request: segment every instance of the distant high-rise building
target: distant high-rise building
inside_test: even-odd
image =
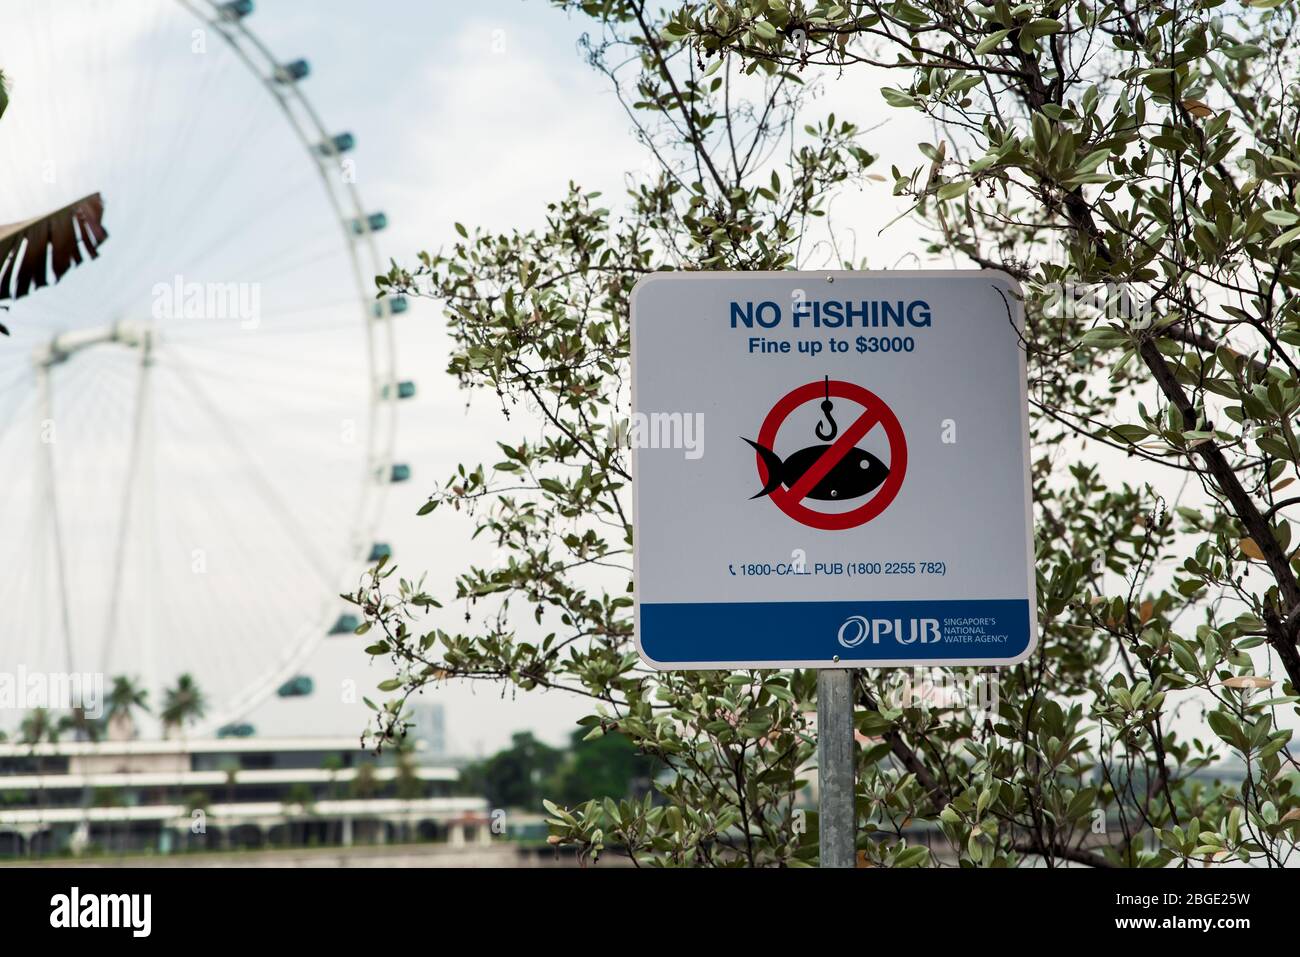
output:
[[[444,760],[448,749],[445,726],[445,711],[442,703],[429,701],[419,701],[414,704],[412,711],[413,730],[416,740],[423,743],[423,747],[417,753],[421,763]]]

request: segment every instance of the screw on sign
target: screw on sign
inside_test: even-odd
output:
[[[857,527],[877,517],[893,501],[901,487],[907,467],[907,450],[904,432],[895,414],[881,398],[857,384],[827,378],[798,387],[780,399],[765,417],[756,440],[743,439],[755,449],[758,474],[764,486],[753,498],[767,496],[787,515],[804,526],[825,530],[841,530]],[[820,400],[825,422],[817,425],[816,435],[824,443],[799,450],[783,460],[773,451],[779,430],[788,417],[801,406]],[[856,445],[878,425],[884,429],[889,445],[889,465]],[[865,504],[844,512],[821,512],[804,504],[804,500],[846,501],[874,493]],[[841,431],[833,416],[834,398],[849,400],[863,407],[857,418]]]

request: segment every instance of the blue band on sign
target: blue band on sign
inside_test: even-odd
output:
[[[707,603],[641,603],[640,608],[640,639],[643,652],[657,663],[769,662],[774,666],[795,661],[872,661],[979,660],[1003,661],[1017,657],[1029,647],[1031,610],[1027,599],[1000,600]],[[707,633],[707,645],[698,637]]]

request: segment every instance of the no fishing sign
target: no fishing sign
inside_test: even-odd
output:
[[[631,306],[634,569],[637,645],[644,660],[658,668],[757,668],[1012,664],[1029,656],[1037,639],[1025,362],[1019,289],[1006,274],[987,271],[892,271],[888,272],[656,273],[640,281]]]

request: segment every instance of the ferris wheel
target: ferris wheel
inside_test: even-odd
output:
[[[356,627],[338,593],[354,587],[359,570],[388,551],[375,537],[386,485],[409,477],[409,467],[394,460],[396,406],[415,386],[398,378],[393,323],[405,300],[374,300],[372,278],[382,269],[375,238],[387,220],[359,198],[352,133],[327,126],[308,99],[310,63],[275,55],[251,30],[252,0],[8,0],[0,10],[0,66],[11,80],[10,105],[0,125],[0,223],[20,221],[98,191],[108,236],[95,259],[9,306],[0,358],[0,668],[133,676],[149,689],[152,702],[181,673],[192,673],[209,701],[205,728],[239,719],[267,696],[311,690],[303,669],[318,641]]]

